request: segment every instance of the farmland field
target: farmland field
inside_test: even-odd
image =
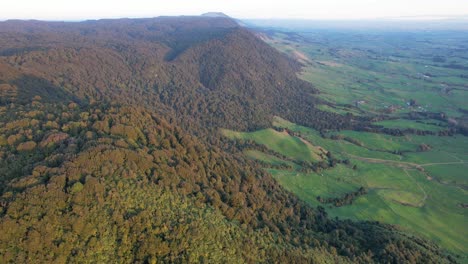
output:
[[[442,112],[454,116],[462,116],[468,109],[466,102],[468,91],[467,79],[468,59],[466,55],[468,39],[467,35],[447,32],[435,32],[431,34],[420,32],[394,32],[390,33],[351,31],[311,31],[305,32],[277,32],[264,38],[271,45],[296,58],[300,53],[304,66],[300,77],[311,82],[322,92],[321,97],[332,104],[334,111],[358,113],[387,113],[397,115],[413,111],[432,112]]]
[[[277,117],[275,127],[284,127],[301,134],[300,138],[333,153],[336,157],[350,160],[350,165],[339,164],[319,172],[304,173],[298,169],[286,170],[266,168],[285,188],[295,193],[302,199],[313,206],[326,206],[329,215],[359,220],[373,220],[398,225],[404,229],[419,233],[440,243],[446,247],[459,253],[466,252],[468,232],[465,227],[467,212],[461,205],[468,203],[467,194],[466,169],[468,169],[468,156],[465,150],[468,149],[468,138],[461,136],[445,137],[437,143],[437,138],[415,135],[400,137],[352,131],[343,131],[339,133],[363,142],[363,146],[358,146],[344,140],[336,140],[321,137],[317,131],[296,125]],[[271,130],[246,133],[234,132],[224,130],[224,134],[233,139],[250,139],[272,150],[279,150],[284,155],[293,159],[303,159],[307,156],[310,162],[318,161],[313,158],[314,149],[304,147],[301,151],[301,155],[295,155],[285,150],[288,143],[293,143],[293,136],[284,136],[290,138],[282,149],[278,149],[275,137],[271,137]],[[359,197],[350,205],[339,207],[321,204],[316,197],[340,197],[361,187],[366,187],[368,194]],[[250,158],[273,164],[288,163],[277,157],[250,150],[246,154]],[[433,148],[427,152],[417,152],[416,147],[419,142],[432,142]],[[404,155],[391,154],[392,150],[406,150]],[[259,132],[264,135],[259,141]],[[374,150],[369,150],[366,146],[372,146]],[[296,143],[290,149],[297,149]]]
[[[303,32],[268,31],[263,37],[271,45],[304,63],[300,77],[314,84],[321,92],[319,96],[324,102],[316,108],[327,111],[358,116],[380,116],[372,125],[382,128],[403,131],[401,135],[350,130],[334,131],[319,131],[276,117],[270,128],[252,132],[221,130],[225,136],[234,140],[251,140],[269,149],[269,154],[251,148],[243,152],[251,159],[259,160],[281,185],[311,205],[324,207],[330,216],[357,220],[373,220],[396,225],[407,232],[418,234],[435,241],[447,249],[461,255],[461,262],[468,262],[468,230],[466,226],[468,215],[468,138],[459,131],[446,133],[449,129],[466,122],[468,109],[468,82],[465,69],[468,65],[468,58],[463,57],[463,50],[468,50],[461,40],[468,38],[459,34],[439,33],[448,38],[441,41],[441,35],[394,33],[387,34],[350,32]],[[357,195],[348,203],[337,205],[322,202],[328,198],[338,200],[356,191],[362,187],[366,190],[365,194]],[[301,167],[301,161],[320,164],[311,171]],[[266,165],[290,164],[284,169]],[[329,164],[324,164],[321,153],[327,154]]]

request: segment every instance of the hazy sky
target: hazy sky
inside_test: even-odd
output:
[[[74,20],[125,17],[151,17],[163,15],[196,15],[210,11],[220,11],[237,18],[296,18],[319,19],[351,19],[382,18],[406,16],[441,16],[468,15],[468,0],[146,0],[132,0],[128,1],[118,0],[8,0],[1,0],[0,11],[0,19],[32,19],[55,20]]]

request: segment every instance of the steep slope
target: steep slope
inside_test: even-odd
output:
[[[1,61],[11,67],[21,68],[22,74],[40,77],[66,89],[81,98],[105,99],[153,106],[159,102],[158,106],[174,110],[184,127],[193,120],[204,127],[209,126],[242,129],[251,129],[270,125],[272,115],[283,116],[296,122],[319,128],[334,128],[351,126],[350,118],[317,110],[313,107],[316,100],[312,94],[316,92],[310,84],[298,79],[295,73],[299,68],[298,64],[282,55],[228,18],[183,17],[130,20],[93,21],[82,23],[4,22],[1,27],[0,54],[5,54]]]
[[[203,259],[214,261],[224,256],[234,262],[239,258],[246,262],[269,261],[281,261],[308,262],[312,260],[340,259],[343,254],[355,261],[386,260],[412,260],[430,262],[443,261],[443,256],[436,246],[404,236],[386,226],[373,223],[355,223],[328,219],[323,209],[313,210],[282,189],[270,176],[236,156],[222,151],[215,146],[205,147],[199,141],[142,108],[94,104],[81,107],[75,103],[45,103],[37,96],[31,103],[2,107],[1,177],[2,187],[0,219],[0,256],[3,262],[33,260],[67,262],[91,258],[97,261],[142,262],[151,260],[180,261]]]
[[[400,233],[397,229],[376,223],[343,221],[328,218],[323,208],[312,209],[283,189],[254,163],[244,159],[232,144],[224,141],[210,129],[222,127],[250,129],[268,124],[274,113],[318,127],[341,127],[350,124],[351,118],[314,111],[314,88],[295,77],[296,65],[227,18],[182,17],[133,20],[94,21],[79,23],[8,22],[0,24],[0,165],[1,220],[0,257],[6,262],[38,260],[64,262],[92,259],[100,262],[199,261],[205,260],[215,262],[223,255],[233,262],[290,261],[299,263],[325,260],[365,262],[377,261],[450,262],[449,258],[435,245]]]
[[[241,166],[222,158],[222,153],[210,152],[191,137],[140,108],[95,105],[82,108],[72,103],[68,106],[59,104],[48,104],[37,98],[33,103],[18,107],[4,109],[14,121],[6,123],[2,135],[9,135],[7,146],[2,145],[2,175],[16,174],[14,179],[2,184],[0,229],[2,233],[0,240],[0,262],[27,262],[33,260],[43,262],[64,262],[90,260],[102,262],[144,262],[153,260],[176,261],[222,261],[236,262],[240,259],[250,262],[265,261],[282,255],[304,261],[309,258],[337,257],[323,250],[311,250],[306,254],[280,240],[274,239],[272,231],[253,231],[228,220],[239,214],[252,215],[251,208],[240,208],[240,205],[232,206],[230,201],[223,201],[220,195],[225,196],[223,187],[216,187],[208,181],[217,177],[213,174],[226,175],[233,173],[231,183],[235,186],[241,180],[237,174]],[[27,127],[32,131],[33,139],[24,138],[12,139]],[[229,218],[206,204],[207,200],[223,209]],[[265,203],[277,207],[278,202],[266,197]],[[248,184],[250,188],[259,188],[255,179],[254,185]],[[227,170],[213,169],[215,164]]]

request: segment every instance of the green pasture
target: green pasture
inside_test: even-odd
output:
[[[450,137],[408,135],[401,137],[366,132],[348,131],[332,132],[323,137],[315,130],[292,123],[276,116],[273,123],[275,127],[286,128],[299,133],[300,139],[272,129],[267,129],[254,132],[236,132],[222,129],[223,134],[233,139],[252,140],[294,160],[313,160],[313,155],[319,147],[331,152],[336,157],[350,160],[351,165],[339,164],[335,167],[324,170],[319,173],[302,173],[297,163],[294,170],[267,169],[281,185],[312,206],[324,206],[331,216],[360,220],[374,220],[397,225],[403,230],[424,236],[457,253],[465,254],[468,250],[468,233],[466,226],[467,210],[460,205],[468,203],[467,183],[468,155],[468,138],[459,135]],[[350,205],[339,207],[320,204],[317,200],[317,196],[328,198],[340,197],[347,193],[355,191],[362,186],[368,190],[368,194],[359,197]],[[244,153],[250,158],[273,164],[291,164],[291,162],[256,150],[248,150]],[[432,149],[426,152],[418,152],[418,146],[423,143],[431,145]],[[339,140],[328,138],[333,134],[341,136]],[[343,138],[351,138],[359,144],[349,142]],[[401,155],[393,154],[394,151],[402,151]]]
[[[246,133],[223,130],[223,134],[232,139],[250,139],[293,160],[305,160],[316,161],[320,152],[319,147],[331,152],[335,158],[350,160],[350,165],[340,164],[317,173],[302,173],[297,164],[294,170],[267,169],[282,186],[312,206],[323,205],[331,216],[359,220],[371,220],[397,225],[405,232],[417,234],[433,240],[444,247],[465,257],[462,262],[468,261],[468,231],[466,227],[468,210],[462,206],[468,204],[468,137],[460,135],[442,137],[435,135],[420,136],[411,134],[400,136],[346,130],[326,132],[324,137],[316,130],[292,123],[279,117],[275,117],[272,126],[279,128],[286,128],[300,134],[296,137],[270,129]],[[310,82],[320,91],[319,98],[326,102],[315,106],[321,110],[342,114],[351,113],[356,116],[387,115],[393,119],[373,123],[387,128],[420,130],[437,132],[448,128],[448,122],[431,119],[410,120],[405,118],[409,112],[443,112],[451,118],[466,118],[468,107],[468,91],[466,70],[449,66],[454,65],[468,66],[468,60],[460,43],[468,43],[468,35],[454,34],[450,32],[429,34],[378,34],[374,32],[309,32],[294,32],[304,37],[291,39],[286,32],[271,34],[267,40],[272,46],[294,58],[299,54],[307,59],[299,75],[302,79]],[[368,191],[367,195],[360,196],[350,205],[338,207],[318,203],[317,197],[340,197],[347,193],[355,191],[364,186]],[[291,162],[256,150],[249,150],[244,153],[250,158],[273,164]],[[429,145],[430,149],[423,152],[418,147],[423,144]],[[413,107],[408,104],[411,99],[417,102]]]

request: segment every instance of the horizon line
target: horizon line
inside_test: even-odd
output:
[[[278,20],[301,21],[325,21],[329,22],[350,21],[358,22],[359,21],[403,21],[407,22],[430,21],[457,20],[468,20],[468,14],[463,15],[426,15],[404,16],[375,17],[373,18],[317,18],[295,17],[274,17],[264,18],[246,17],[242,18],[227,16],[230,18],[238,20]],[[0,18],[0,22],[13,21],[32,21],[55,22],[79,22],[92,21],[107,20],[130,19],[143,19],[163,17],[198,17],[206,13],[201,14],[162,15],[152,16],[119,16],[111,17],[89,18],[66,19],[58,18],[42,19],[44,18]],[[205,12],[210,13],[212,12]]]

